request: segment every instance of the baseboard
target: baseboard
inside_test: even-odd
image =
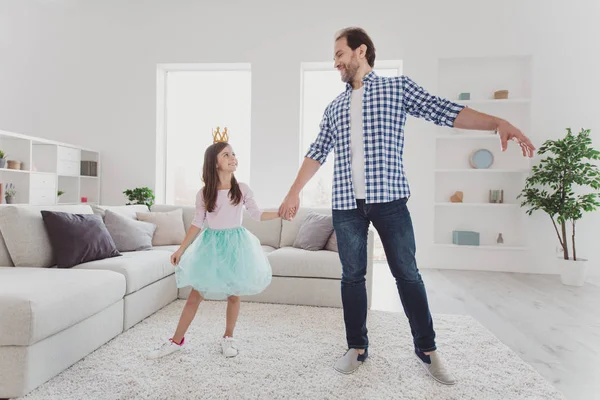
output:
[[[557,271],[553,268],[545,267],[547,268],[538,268],[535,266],[531,266],[520,264],[507,264],[503,266],[493,265],[487,265],[483,264],[479,265],[472,265],[459,263],[453,264],[441,264],[420,264],[419,269],[455,270],[475,271],[492,272],[522,273],[535,274],[556,275]]]

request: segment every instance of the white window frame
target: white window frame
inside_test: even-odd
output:
[[[155,182],[155,191],[156,203],[166,203],[166,178],[167,134],[166,130],[167,126],[166,122],[167,110],[166,106],[167,84],[167,77],[169,72],[180,71],[251,71],[251,63],[168,63],[166,64],[157,64],[156,91],[156,159]]]
[[[301,166],[303,162],[308,149],[304,148],[304,108],[303,109],[304,101],[304,71],[328,71],[335,70],[334,63],[332,62],[302,62],[300,68],[300,102],[299,125],[300,129],[299,133],[299,147],[301,150],[299,153],[298,165]],[[374,69],[392,69],[397,68],[399,71],[399,76],[401,76],[403,72],[403,60],[384,60],[382,61],[377,61]],[[318,133],[318,125],[315,128],[314,138]],[[303,197],[303,193],[300,194],[301,202]]]

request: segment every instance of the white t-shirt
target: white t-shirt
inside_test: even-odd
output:
[[[364,85],[357,89],[352,91],[351,102],[350,124],[351,128],[351,152],[352,174],[352,178],[355,196],[358,199],[365,199],[366,195],[365,188],[365,163],[363,137],[362,102],[364,91]]]

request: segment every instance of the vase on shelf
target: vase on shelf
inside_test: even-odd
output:
[[[502,244],[504,243],[504,239],[503,238],[502,233],[499,233],[497,240],[497,244]]]
[[[504,202],[504,190],[489,190],[489,203],[500,204]]]

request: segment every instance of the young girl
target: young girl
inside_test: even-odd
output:
[[[204,187],[198,192],[196,200],[196,215],[180,247],[171,257],[171,262],[175,266],[176,278],[178,288],[192,286],[192,291],[182,312],[174,336],[149,354],[149,358],[159,358],[180,350],[184,344],[184,336],[197,311],[200,302],[204,299],[222,300],[227,298],[226,329],[221,341],[222,353],[227,357],[234,357],[239,353],[233,341],[233,333],[240,308],[240,296],[257,294],[263,291],[271,282],[271,267],[258,239],[242,226],[243,206],[247,209],[253,219],[262,221],[278,218],[278,212],[262,212],[257,206],[251,190],[246,184],[238,183],[234,175],[238,163],[234,152],[228,142],[217,142],[207,148],[204,158],[203,173]],[[208,226],[194,239],[201,230],[205,221]]]

